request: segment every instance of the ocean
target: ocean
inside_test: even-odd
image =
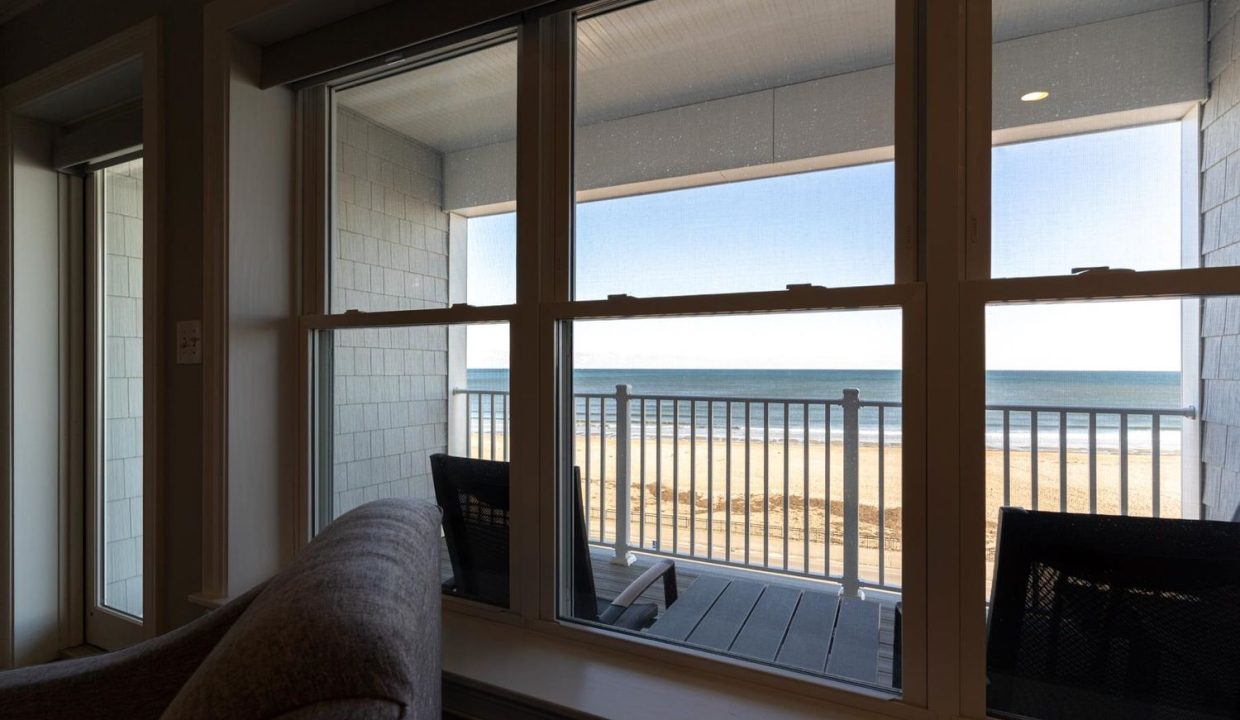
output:
[[[574,372],[574,394],[614,393],[618,384],[629,384],[634,395],[724,397],[735,400],[750,398],[802,401],[839,400],[845,388],[856,388],[862,401],[901,401],[901,371],[892,370],[581,369]],[[987,373],[986,399],[987,405],[1177,409],[1181,406],[1181,374],[1175,372],[1017,371],[994,371]],[[712,414],[703,401],[696,404],[697,422],[690,422],[691,403],[679,402],[680,421],[673,430],[673,402],[661,402],[662,423],[656,423],[656,401],[646,400],[647,434],[653,435],[660,425],[664,435],[697,436],[723,438],[730,426],[733,438],[743,437],[747,404],[751,437],[759,438],[768,427],[772,441],[783,437],[784,403],[733,402],[730,419],[724,402],[715,402]],[[804,405],[794,402],[788,405],[789,436],[796,442],[808,434],[810,443],[823,443],[828,435],[825,407],[811,405],[806,418]],[[469,369],[467,383],[470,390],[505,391],[508,387],[508,370]],[[1130,451],[1149,451],[1152,445],[1152,416],[1130,415],[1128,421]],[[1009,414],[1009,439],[1012,449],[1027,449],[1030,445],[1031,413],[1014,411]],[[1097,441],[1100,451],[1119,447],[1120,417],[1116,414],[1097,415]],[[1089,417],[1084,413],[1068,413],[1067,444],[1070,449],[1088,448]],[[1059,447],[1059,412],[1039,413],[1038,438],[1040,449]],[[863,407],[859,414],[859,439],[865,444],[879,441],[879,411],[873,407]],[[590,431],[614,434],[614,404],[608,401],[601,415],[597,398],[591,401]],[[1179,451],[1181,417],[1162,417],[1160,439],[1163,452]],[[900,443],[901,413],[898,407],[883,409],[882,440],[890,444]],[[1003,447],[1003,412],[987,411],[987,445]],[[829,423],[832,441],[839,441],[844,426],[841,408],[833,407]],[[577,398],[577,431],[585,431],[585,400]],[[635,404],[633,416],[636,429],[640,410]],[[476,419],[478,410],[471,405],[471,413]],[[489,410],[484,404],[483,415],[489,418]]]

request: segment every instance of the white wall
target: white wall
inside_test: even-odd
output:
[[[286,88],[258,90],[258,49],[238,42],[234,48],[236,62],[230,85],[228,233],[228,540],[228,594],[235,595],[272,575],[294,552],[297,504],[290,490],[297,471],[296,453],[298,385],[290,369],[298,366],[296,346],[298,305],[294,277],[297,259],[293,218],[296,162],[294,157],[295,95]]]
[[[52,132],[49,127],[15,118],[13,178],[13,378],[13,421],[12,425],[13,455],[13,542],[12,546],[13,592],[13,659],[16,666],[50,661],[59,650],[59,466],[60,462],[59,319],[60,295],[58,181],[52,165]]]

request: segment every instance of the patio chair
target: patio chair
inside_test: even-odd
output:
[[[1037,512],[1006,508],[1001,511],[987,650],[989,711],[993,716],[1051,718],[1240,718],[1240,526],[1233,523]]]
[[[443,528],[454,578],[444,583],[445,590],[452,594],[500,606],[508,606],[509,568],[509,463],[436,454],[429,456],[437,499],[443,511]],[[638,597],[662,577],[666,606],[676,602],[677,590],[674,562],[660,559],[634,580],[615,599],[607,600],[597,596],[582,506],[580,470],[573,467],[572,614],[574,618],[638,631],[650,625],[658,613],[657,604],[637,602]]]

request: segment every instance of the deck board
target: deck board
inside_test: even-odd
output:
[[[764,586],[758,582],[733,581],[715,602],[708,612],[687,639],[689,643],[717,650],[728,650],[731,646],[764,590]]]
[[[881,608],[878,604],[855,598],[844,598],[841,603],[827,665],[827,674],[872,683],[878,682],[878,644],[880,629]]]
[[[734,654],[769,662],[775,659],[784,640],[787,629],[800,598],[801,591],[790,587],[768,585],[753,612],[753,616],[739,635],[731,649]]]
[[[839,592],[806,591],[802,596],[788,629],[787,636],[776,660],[777,664],[818,673],[825,671],[831,639],[834,632],[839,603]]]
[[[709,575],[703,575],[698,578],[688,591],[660,616],[657,629],[652,627],[648,632],[653,635],[673,640],[686,640],[695,630],[729,584],[723,577]]]
[[[796,578],[773,578],[768,574],[759,575],[741,569],[721,568],[683,561],[676,561],[677,589],[683,596],[699,578],[721,575],[732,580],[756,578],[769,585],[750,612],[766,614],[762,601],[769,594],[768,604],[785,596],[790,588],[798,598],[787,619],[782,617],[783,610],[777,610],[764,637],[735,637],[730,651],[793,669],[821,673],[824,665],[818,663],[817,656],[825,653],[826,672],[834,676],[844,664],[845,648],[849,648],[848,672],[857,667],[856,674],[843,676],[884,687],[891,686],[894,633],[894,609],[890,604],[839,598],[837,585]],[[602,599],[614,598],[656,560],[640,554],[632,565],[612,564],[609,550],[593,548],[591,552],[597,593]],[[820,595],[834,596],[842,609],[848,603],[860,603],[866,607],[865,618],[865,628],[848,628],[853,620],[842,615],[832,628],[811,621],[820,612],[831,615],[831,604]],[[656,582],[639,596],[638,602],[656,604],[662,614],[666,612],[662,582]],[[451,580],[452,572],[445,545],[441,553],[441,575],[444,580]],[[841,659],[833,666],[829,655],[840,642]],[[692,634],[706,614],[704,610],[687,632],[681,641]],[[819,642],[823,632],[832,632],[825,650]],[[775,650],[768,658],[763,656],[774,640]],[[797,623],[802,610],[810,614]],[[873,671],[866,668],[865,663],[873,663]],[[713,642],[703,647],[715,647]]]

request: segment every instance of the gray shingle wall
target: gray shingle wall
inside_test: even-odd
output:
[[[1240,0],[1211,0],[1209,67],[1211,93],[1202,113],[1202,259],[1205,266],[1240,266]],[[1240,512],[1240,297],[1206,299],[1202,316],[1203,439],[1202,456],[1205,473],[1203,495],[1207,519],[1231,520]]]
[[[374,311],[445,307],[448,302],[448,214],[441,209],[442,157],[438,152],[344,108],[337,108],[337,229],[333,244],[332,305],[335,312],[351,309]],[[337,515],[370,500],[392,496],[432,497],[428,455],[447,449],[447,328],[437,327],[349,330],[335,332],[334,369],[335,437],[333,451],[333,510]]]
[[[142,163],[141,159],[104,169],[103,342],[103,410],[104,414],[103,463],[104,602],[107,606],[138,616],[142,616],[143,488],[142,287],[142,216]]]

